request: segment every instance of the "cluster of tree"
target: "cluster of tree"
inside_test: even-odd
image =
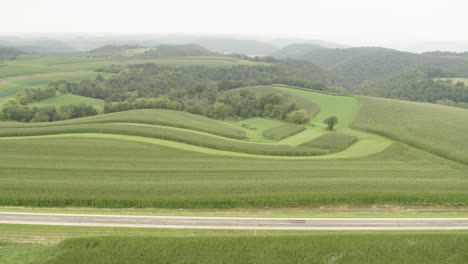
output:
[[[49,84],[62,93],[66,92],[83,96],[101,99],[111,102],[127,100],[130,92],[138,98],[147,98],[165,96],[173,99],[200,92],[209,86],[213,93],[247,86],[277,84],[282,84],[324,91],[328,90],[326,83],[328,79],[321,74],[320,70],[316,71],[314,65],[310,71],[302,69],[304,63],[291,60],[285,60],[270,66],[262,65],[250,66],[214,67],[197,66],[181,67],[146,64],[128,66],[111,66],[100,69],[100,71],[119,74],[106,80],[100,76],[93,80],[84,80],[78,83],[72,82],[56,81]],[[323,78],[313,78],[315,74]]]
[[[179,110],[183,110],[183,105],[180,101],[172,100],[168,98],[140,98],[136,99],[130,98],[126,100],[121,102],[115,102],[107,103],[104,108],[104,113],[118,112],[131,110],[138,109],[164,109]]]
[[[367,95],[398,99],[417,101],[431,102],[433,103],[439,100],[446,99],[459,103],[461,102],[468,103],[468,88],[463,82],[458,82],[454,84],[449,80],[443,80],[434,78],[433,71],[413,71],[385,80],[370,82],[366,82],[360,87],[360,91]]]
[[[256,95],[256,94],[247,90],[234,91],[216,94],[212,99],[206,98],[202,99],[198,97],[194,97],[184,100],[184,110],[196,114],[204,115],[209,117],[218,119],[233,118],[247,118],[259,116],[278,119],[300,124],[309,122],[310,116],[308,112],[304,109],[299,109],[297,105],[289,102],[283,97],[277,94]]]
[[[32,102],[35,102],[39,101],[56,96],[56,88],[54,87],[49,87],[47,88],[26,88],[21,91],[18,95],[18,100],[20,104],[25,105]]]
[[[309,117],[306,110],[302,111],[293,104],[288,104],[277,95],[270,95],[257,98],[255,94],[243,91],[236,93],[224,93],[235,88],[260,85],[283,84],[317,90],[325,91],[329,89],[323,82],[316,81],[310,76],[323,74],[307,63],[291,60],[282,60],[273,65],[239,66],[233,66],[229,68],[197,66],[180,67],[145,64],[126,66],[109,66],[99,71],[119,74],[106,80],[100,74],[93,80],[83,80],[79,82],[55,81],[49,83],[49,87],[53,88],[61,93],[70,93],[93,98],[104,99],[107,103],[104,110],[105,113],[145,108],[158,108],[180,110],[222,119],[227,117],[244,118],[256,116],[270,117],[297,123],[308,122]],[[304,64],[310,68],[303,69]]]
[[[0,114],[0,120],[24,122],[47,122],[87,116],[96,115],[99,113],[99,109],[85,104],[73,105],[68,105],[57,108],[52,106],[38,107],[31,107],[20,104],[17,99],[11,98],[6,101],[2,106]]]

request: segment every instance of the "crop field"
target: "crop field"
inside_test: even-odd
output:
[[[0,242],[0,263],[37,263],[41,264],[92,263],[180,263],[190,259],[190,263],[363,263],[465,263],[468,259],[468,234],[464,231],[421,231],[417,232],[405,231],[347,231],[343,232],[323,231],[319,232],[289,231],[257,231],[227,230],[177,230],[74,227],[53,227],[27,226],[20,228],[4,224],[3,229],[17,232],[17,236],[27,237],[33,233],[38,237],[55,240],[69,236],[73,237],[57,243],[30,243]],[[103,237],[88,237],[98,233]],[[12,237],[13,241],[21,239]]]
[[[355,128],[375,133],[404,142],[410,145],[461,163],[468,164],[468,134],[465,132],[468,127],[468,110],[459,108],[426,103],[422,103],[367,97],[360,97],[361,106],[361,110],[353,125]]]
[[[258,118],[236,121],[221,121],[183,112],[168,110],[136,110],[49,123],[0,123],[0,204],[6,206],[140,208],[238,208],[283,207],[398,205],[468,205],[468,185],[467,168],[461,164],[413,147],[370,133],[357,130],[350,127],[356,117],[354,124],[373,124],[374,120],[363,120],[366,112],[378,114],[366,100],[381,100],[329,95],[283,87],[272,87],[284,93],[298,95],[321,107],[319,112],[306,126],[292,126],[277,120]],[[330,115],[338,115],[339,125],[336,132],[325,131],[322,119]],[[425,132],[437,136],[439,132],[432,129]],[[437,106],[451,111],[460,110]],[[275,136],[266,137],[269,132]],[[379,101],[378,106],[386,104]]]
[[[344,134],[342,133],[336,132],[334,133],[328,133],[321,136],[301,145],[312,147],[312,148],[327,149],[337,152],[343,150],[347,148],[359,140],[357,138],[351,135]]]
[[[268,138],[275,140],[278,140],[286,138],[301,132],[306,128],[304,126],[291,124],[285,124],[287,125],[282,125],[273,127],[263,131],[263,135]]]

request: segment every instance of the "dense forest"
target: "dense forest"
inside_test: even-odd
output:
[[[415,101],[419,101],[436,103],[437,102],[447,104],[451,101],[455,103],[468,103],[468,87],[462,82],[458,82],[454,83],[449,80],[440,80],[439,77],[450,77],[450,74],[435,70],[421,70],[404,73],[394,77],[379,81],[368,81],[363,83],[359,88],[365,95],[382,97]]]
[[[455,76],[463,77],[468,76],[468,60],[461,54],[458,56],[444,56],[442,52],[440,56],[435,56],[438,52],[427,54],[419,54],[389,49],[373,47],[366,47],[342,49],[326,49],[316,45],[306,44],[296,44],[285,47],[281,50],[274,53],[274,56],[281,58],[293,58],[308,61],[321,67],[324,69],[333,73],[340,79],[343,86],[350,89],[354,89],[367,80],[380,80],[389,78],[405,72],[414,71],[429,68],[438,68],[444,71],[449,72]]]
[[[26,122],[53,121],[101,113],[124,111],[143,108],[153,108],[181,110],[216,118],[243,118],[257,116],[270,117],[297,123],[302,123],[307,121],[310,113],[296,105],[275,94],[257,95],[248,91],[244,91],[234,94],[227,94],[224,92],[241,87],[276,84],[283,84],[321,91],[340,92],[341,90],[333,85],[333,77],[310,63],[288,59],[264,65],[221,67],[191,66],[176,67],[151,64],[144,64],[125,66],[109,66],[101,68],[98,72],[114,74],[106,79],[100,74],[94,79],[75,81],[58,80],[50,82],[48,88],[32,89],[28,88],[19,93],[16,99],[10,99],[2,109],[2,119]],[[68,108],[62,108],[54,110],[50,108],[27,107],[28,103],[35,102],[61,94],[67,93],[105,100],[106,104],[104,109],[89,109],[83,105],[73,105]]]

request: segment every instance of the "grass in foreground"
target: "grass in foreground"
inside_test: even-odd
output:
[[[456,164],[403,145],[394,145],[384,152],[369,157],[340,160],[258,159],[204,154],[144,143],[102,138],[69,138],[5,140],[0,142],[0,204],[12,206],[69,207],[146,208],[238,208],[273,207],[304,207],[342,205],[370,205],[381,204],[408,205],[468,205],[468,179],[464,170]]]
[[[432,232],[428,231],[410,232],[394,232],[319,232],[315,233],[305,232],[301,235],[263,236],[171,237],[97,237],[69,239],[49,248],[47,257],[42,257],[42,264],[63,264],[72,263],[101,264],[110,263],[114,264],[147,263],[280,263],[351,263],[355,264],[378,263],[413,264],[466,263],[468,259],[468,233],[461,231]],[[44,252],[31,252],[37,258],[45,255]],[[12,243],[12,248],[21,246]]]

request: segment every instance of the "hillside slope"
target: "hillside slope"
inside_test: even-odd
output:
[[[468,127],[467,123],[468,117],[468,110],[464,109],[433,104],[394,100],[369,97],[358,97],[361,104],[361,108],[357,117],[353,124],[354,128],[376,133],[394,139],[401,141],[410,145],[438,155],[464,164],[468,164]]]

